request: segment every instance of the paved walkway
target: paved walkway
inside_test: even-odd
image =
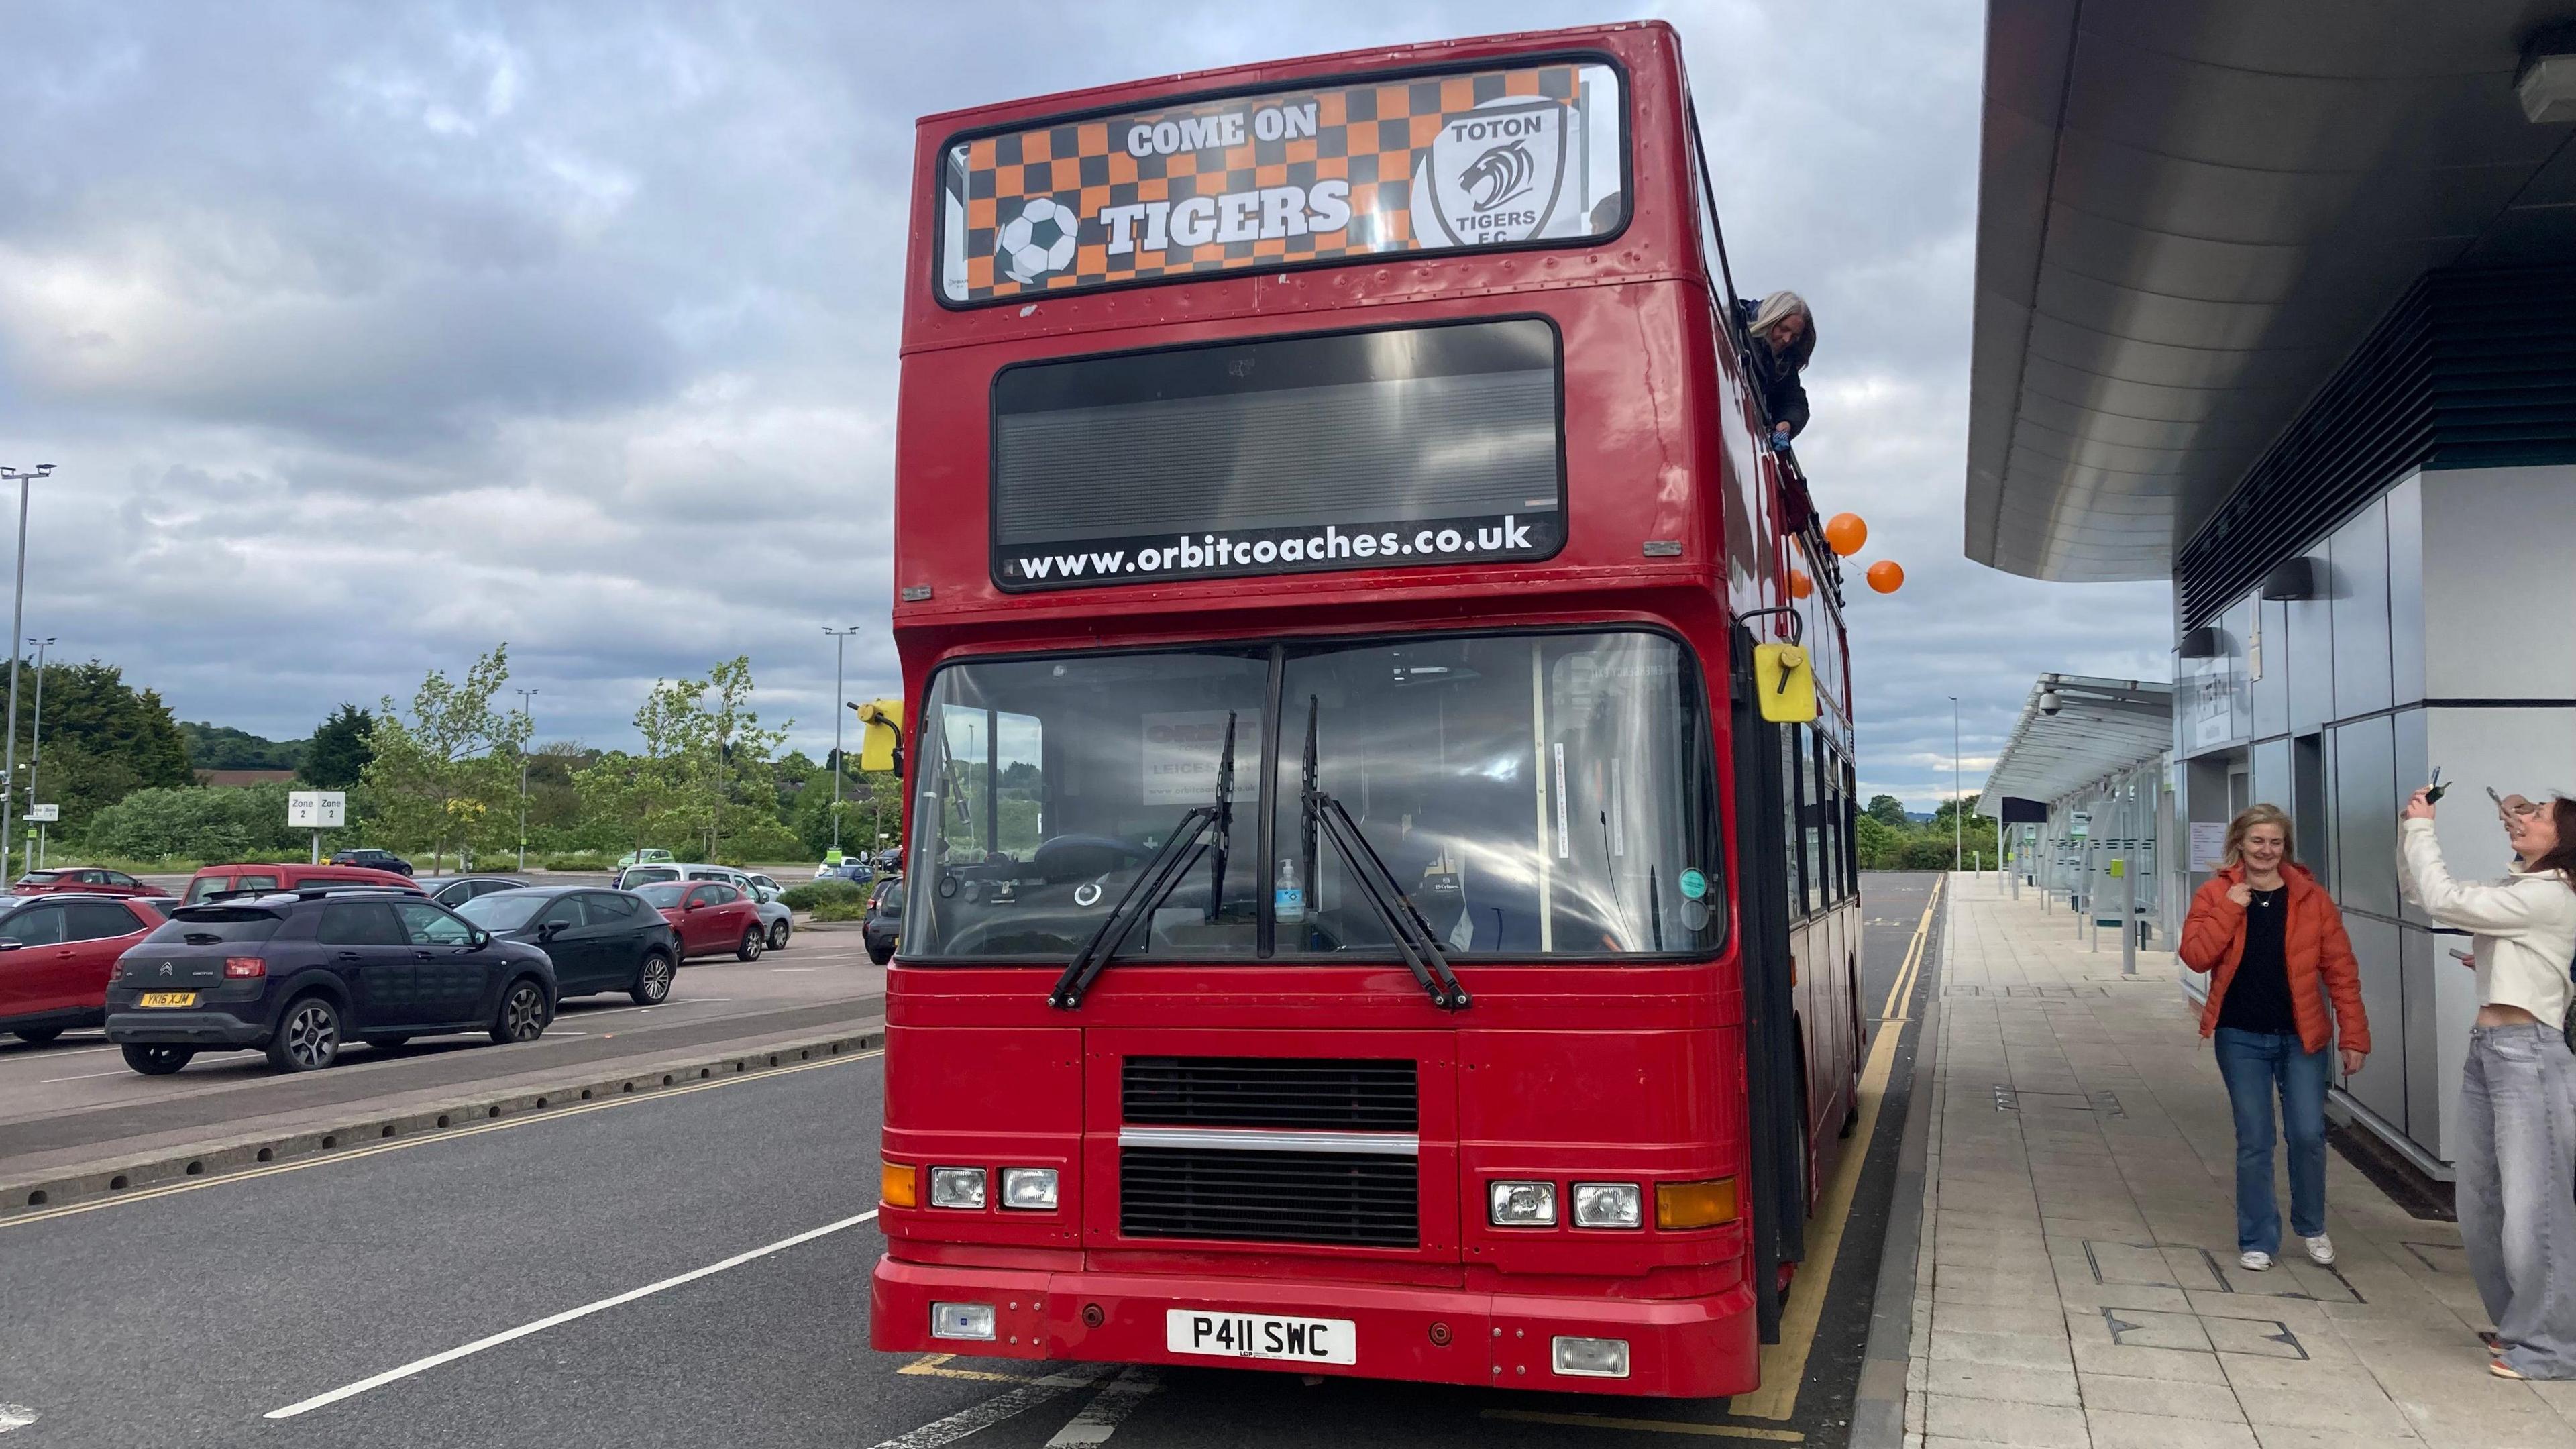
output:
[[[2154,1446],[2564,1445],[2576,1449],[2576,1383],[2518,1384],[2489,1377],[2475,1331],[2486,1326],[2452,1224],[2411,1218],[2338,1155],[2328,1156],[2329,1229],[2341,1258],[2332,1270],[2309,1265],[2294,1238],[2283,1263],[2260,1275],[2237,1267],[2232,1214],[2233,1135],[2223,1085],[2175,979],[2182,969],[2169,953],[2140,953],[2137,977],[2123,979],[2115,940],[2097,954],[2076,939],[2075,917],[2025,889],[2019,902],[1999,898],[1992,875],[1951,877],[1934,1078],[1915,1100],[1931,1117],[1906,1401],[1907,1445]]]

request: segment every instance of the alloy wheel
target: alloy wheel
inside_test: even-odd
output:
[[[287,1052],[299,1068],[312,1069],[328,1064],[336,1054],[338,1039],[337,1024],[330,1009],[318,1002],[310,1002],[298,1008],[286,1026]]]
[[[526,1041],[535,1039],[541,1034],[544,1024],[544,1002],[542,992],[531,982],[522,981],[513,987],[505,1007],[505,1024],[507,1033],[511,1041]]]
[[[648,957],[644,965],[643,988],[646,995],[656,1003],[668,997],[675,970],[669,958],[657,954]]]

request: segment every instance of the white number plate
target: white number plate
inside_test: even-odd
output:
[[[1206,1310],[1167,1310],[1167,1349],[1173,1353],[1347,1365],[1356,1363],[1355,1323],[1349,1320],[1252,1315]]]

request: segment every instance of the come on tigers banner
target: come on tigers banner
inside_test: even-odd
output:
[[[1280,267],[1333,258],[1605,237],[1624,222],[1622,107],[1618,73],[1607,65],[1560,63],[1262,93],[1043,126],[963,141],[950,148],[944,165],[942,296],[965,303],[1194,274]]]

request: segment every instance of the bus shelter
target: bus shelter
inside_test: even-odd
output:
[[[2036,679],[1977,804],[1978,813],[1998,818],[2012,889],[2035,888],[2066,909],[2072,929],[2099,947],[2119,951],[2128,970],[2141,943],[2171,942],[2188,889],[2173,866],[2174,796],[2170,776],[2173,686],[2168,683],[2051,673]]]

